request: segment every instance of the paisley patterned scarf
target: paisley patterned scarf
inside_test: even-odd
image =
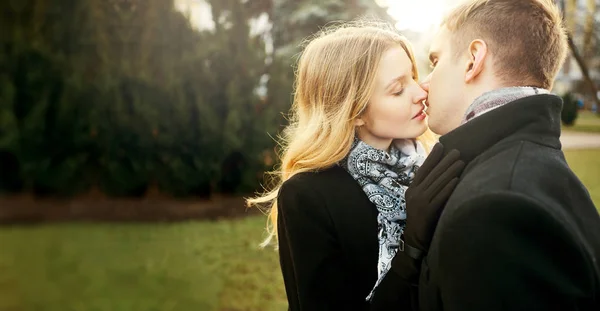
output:
[[[400,238],[406,220],[405,191],[412,180],[415,172],[422,164],[426,157],[426,153],[422,145],[416,140],[395,140],[388,152],[374,148],[355,138],[349,155],[340,164],[359,184],[369,199],[376,207],[378,211],[378,232],[379,246],[378,279],[366,300],[370,300],[375,290],[389,269],[392,259],[398,250]]]

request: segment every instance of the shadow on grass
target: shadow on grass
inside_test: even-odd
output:
[[[156,198],[150,197],[139,199],[127,199],[109,198],[102,196],[82,196],[70,199],[54,199],[48,198],[38,199],[30,195],[15,195],[11,196],[0,196],[0,224],[32,224],[81,221],[96,222],[173,222],[191,220],[213,220],[237,218],[261,214],[257,208],[246,208],[243,196],[214,196],[209,200],[192,199],[188,200],[178,200],[160,197]]]

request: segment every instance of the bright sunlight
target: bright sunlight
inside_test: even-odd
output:
[[[397,22],[396,27],[400,30],[409,30],[417,32],[426,32],[432,30],[441,22],[443,15],[449,7],[454,5],[460,1],[457,0],[375,0],[380,6],[388,8],[388,12]]]

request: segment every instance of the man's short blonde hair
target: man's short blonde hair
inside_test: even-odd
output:
[[[458,56],[467,51],[469,43],[476,39],[483,39],[488,46],[488,50],[495,58],[496,75],[508,85],[523,85],[534,86],[550,89],[557,74],[565,60],[568,47],[567,38],[559,9],[552,0],[469,0],[454,8],[445,19],[442,25],[447,27],[452,34],[452,49]]]

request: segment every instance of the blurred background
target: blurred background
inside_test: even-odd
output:
[[[257,246],[264,237],[266,218],[257,209],[246,209],[242,200],[269,183],[263,176],[277,163],[275,138],[283,128],[292,98],[293,68],[302,40],[330,22],[367,17],[390,21],[413,42],[422,78],[429,73],[427,53],[432,36],[446,9],[458,1],[446,0],[1,0],[0,11],[0,311],[231,310],[285,310],[287,306],[275,249]],[[565,99],[562,142],[569,163],[590,191],[596,205],[600,207],[600,120],[598,112],[600,77],[600,0],[559,0],[571,36],[570,55],[552,91]]]

